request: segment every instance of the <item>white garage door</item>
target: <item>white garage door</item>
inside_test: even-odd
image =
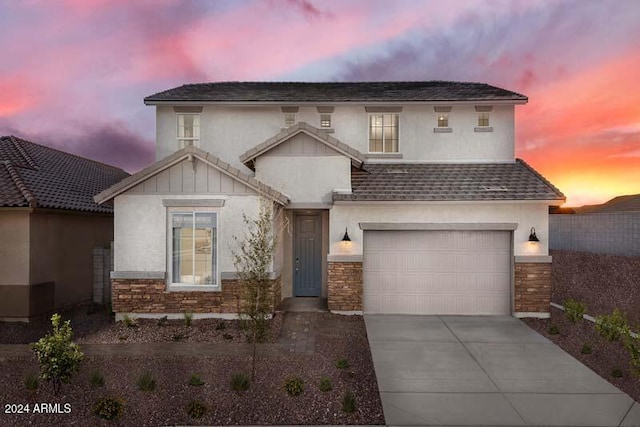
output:
[[[446,314],[511,314],[511,233],[506,231],[364,231],[363,291],[363,310],[368,313]]]

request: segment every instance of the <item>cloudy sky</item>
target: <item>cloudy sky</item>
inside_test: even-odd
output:
[[[616,195],[640,193],[640,1],[449,0],[443,1],[394,0],[232,0],[222,1],[36,0],[22,1],[0,0],[0,135],[14,135],[122,167],[132,173],[154,161],[155,109],[143,106],[143,97],[184,83],[237,80],[320,81],[387,80],[456,80],[485,82],[528,95],[530,103],[516,108],[517,155],[535,167],[568,195],[568,206],[602,202]]]

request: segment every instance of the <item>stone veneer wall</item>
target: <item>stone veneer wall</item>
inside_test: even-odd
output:
[[[551,263],[515,263],[514,303],[514,312],[519,313],[550,313],[551,288]]]
[[[362,311],[362,285],[363,281],[362,268],[362,262],[328,262],[328,308],[332,311]]]
[[[243,301],[241,284],[238,279],[221,281],[221,291],[166,291],[165,279],[112,279],[112,308],[115,313],[181,313],[187,311],[193,313],[238,313]],[[270,308],[273,312],[281,300],[281,279],[280,276],[272,280],[272,285],[268,292],[271,300]]]

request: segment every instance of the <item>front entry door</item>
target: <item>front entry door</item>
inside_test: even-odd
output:
[[[320,214],[314,215],[296,215],[294,223],[294,247],[293,272],[294,296],[301,297],[306,296],[313,297],[317,297],[321,295],[321,288],[322,272],[321,268],[322,260],[322,253],[321,230],[322,224]]]

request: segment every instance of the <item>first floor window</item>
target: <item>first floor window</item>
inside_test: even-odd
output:
[[[183,147],[198,145],[200,134],[200,114],[178,114],[177,117],[178,124],[177,125],[177,136],[180,149],[185,148]]]
[[[489,125],[489,113],[483,112],[478,114],[478,127],[488,127]]]
[[[437,121],[438,127],[445,127],[445,128],[449,126],[448,121],[448,113],[438,113],[438,123]]]
[[[213,212],[171,212],[171,261],[172,275],[171,280],[173,284],[186,285],[217,285],[217,214]]]
[[[369,117],[369,152],[374,153],[394,153],[398,152],[399,118],[399,114],[371,114]]]

